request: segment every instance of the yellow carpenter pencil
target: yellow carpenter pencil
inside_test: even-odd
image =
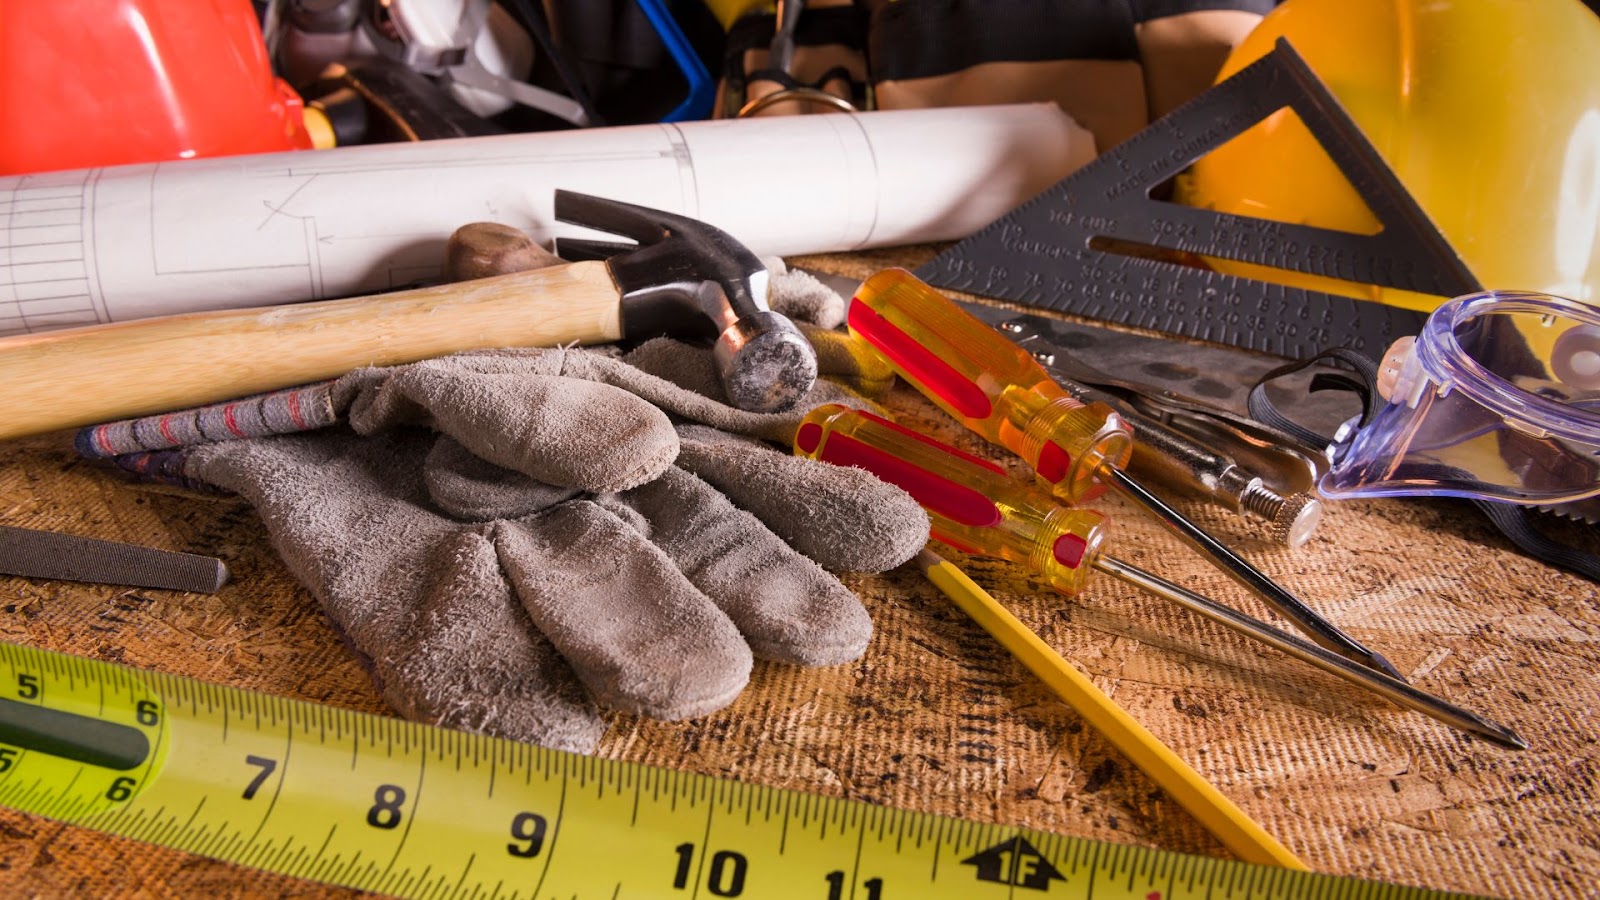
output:
[[[1309,871],[1309,867],[1234,804],[1000,604],[958,568],[926,548],[916,558],[928,579],[1104,736],[1243,861]]]

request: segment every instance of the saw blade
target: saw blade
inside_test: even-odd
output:
[[[1541,512],[1568,519],[1593,525],[1600,524],[1600,497],[1590,497],[1585,499],[1558,504],[1535,506]]]

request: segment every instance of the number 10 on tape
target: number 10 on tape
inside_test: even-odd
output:
[[[1121,846],[750,785],[627,762],[591,758],[0,643],[0,804],[132,838],[297,877],[408,897],[605,898],[793,897],[820,900],[903,900],[907,898],[1085,897],[1160,900],[1224,895],[1234,897],[1443,897],[1433,892]]]

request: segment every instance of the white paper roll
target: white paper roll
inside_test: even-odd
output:
[[[1023,104],[660,124],[364,146],[12,176],[0,181],[0,334],[213,309],[266,305],[380,292],[437,277],[447,236],[468,221],[495,221],[523,229],[546,246],[556,236],[607,237],[553,221],[553,191],[563,188],[681,213],[719,226],[760,254],[779,256],[957,239],[991,222],[1087,162],[1094,155],[1093,137],[1052,104]]]

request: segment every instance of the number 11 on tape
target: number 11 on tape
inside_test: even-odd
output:
[[[1030,830],[923,814],[617,761],[578,756],[0,642],[0,805],[235,863],[317,881],[408,897],[601,898],[802,898],[828,900],[1049,897],[1148,900],[1212,897],[1357,897],[1381,900],[1461,896],[1076,839]]]

